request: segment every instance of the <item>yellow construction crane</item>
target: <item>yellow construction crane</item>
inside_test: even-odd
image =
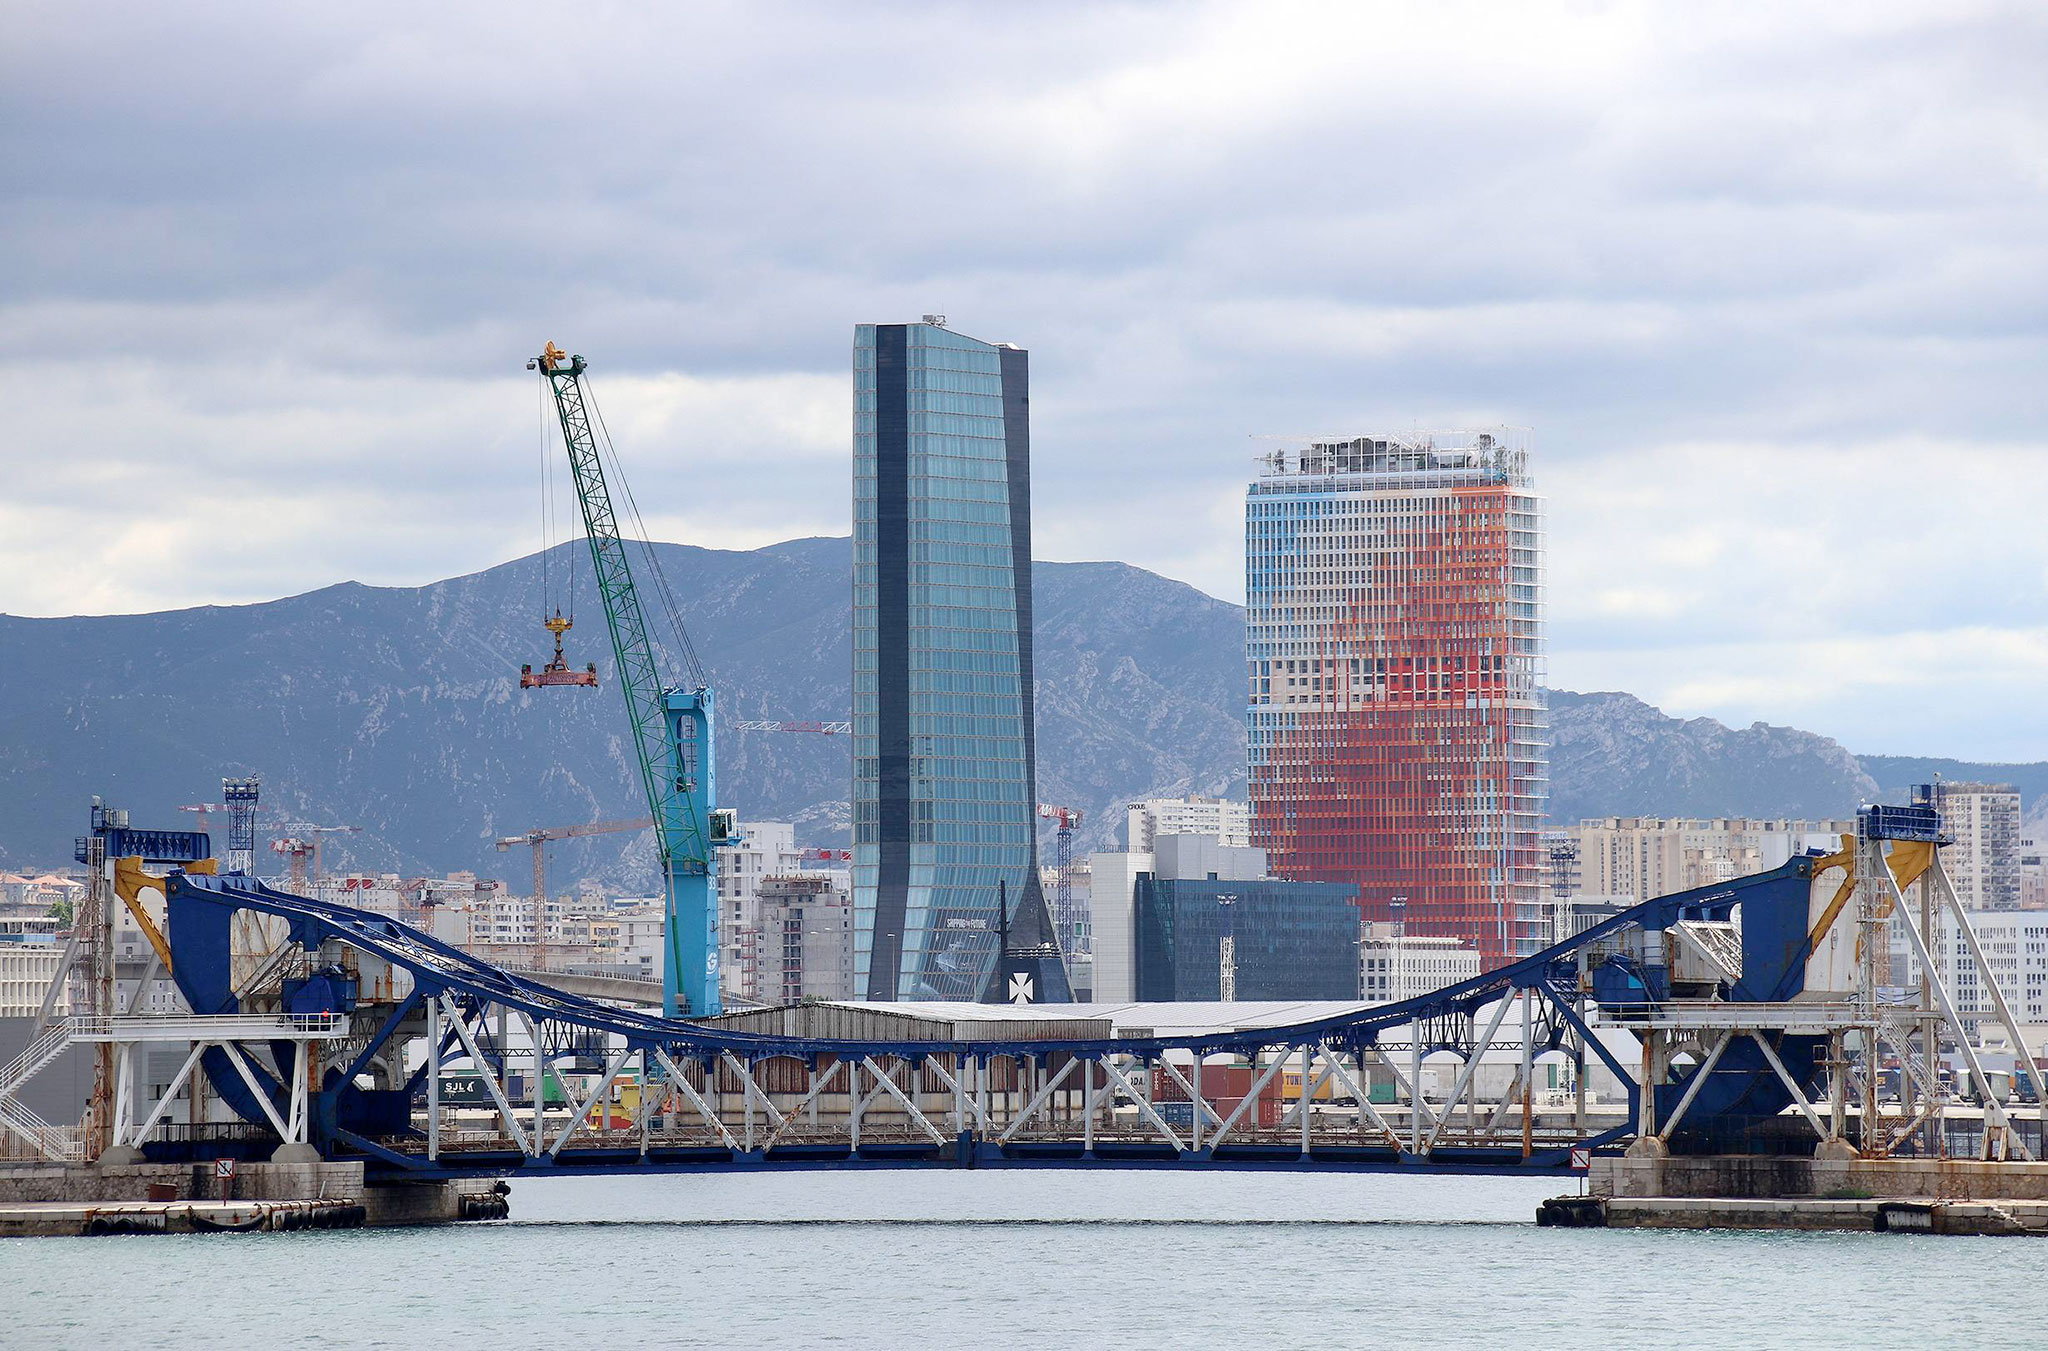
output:
[[[653,825],[651,817],[580,824],[561,828],[535,829],[520,835],[500,838],[495,842],[498,851],[505,851],[517,845],[526,844],[532,847],[534,938],[530,965],[536,970],[545,968],[544,924],[547,895],[545,849],[547,843],[555,840],[649,828]]]

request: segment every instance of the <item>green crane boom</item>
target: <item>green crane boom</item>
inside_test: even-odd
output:
[[[562,430],[626,705],[631,741],[657,837],[665,885],[664,992],[667,1013],[710,1017],[721,1010],[712,849],[730,838],[730,814],[715,811],[713,692],[698,670],[689,690],[664,683],[657,665],[646,615],[634,582],[605,477],[583,377],[587,362],[549,345],[528,367],[539,370],[551,390]]]

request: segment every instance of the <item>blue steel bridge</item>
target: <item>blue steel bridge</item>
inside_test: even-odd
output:
[[[1828,857],[1798,857],[1766,873],[1642,903],[1529,957],[1423,996],[1287,1025],[1172,1035],[1084,1035],[1053,1006],[951,1021],[894,1017],[856,1005],[807,1006],[693,1022],[612,1006],[498,968],[389,917],[290,894],[244,876],[175,871],[162,880],[164,959],[191,1013],[71,1020],[0,1072],[0,1131],[34,1140],[40,1128],[8,1094],[58,1038],[114,1043],[121,1058],[107,1144],[166,1161],[187,1148],[165,1127],[179,1092],[197,1076],[280,1158],[360,1159],[378,1181],[514,1174],[803,1168],[1040,1166],[1559,1173],[1626,1144],[1684,1152],[1799,1152],[1822,1142],[1881,1154],[1932,1139],[1941,1113],[1929,1049],[1955,1012],[1937,980],[1938,1007],[1899,1010],[1879,1002],[1864,933],[1927,869],[1898,878],[1879,830]],[[174,1080],[140,1101],[127,1056],[168,1041],[185,1052]],[[1626,1093],[1626,1118],[1590,1116],[1582,1093],[1595,1063]],[[1536,1079],[1554,1065],[1581,1096],[1540,1093]],[[876,1030],[873,1036],[809,1035],[816,1028]],[[463,1103],[442,1100],[449,1084],[466,1087]]]
[[[240,1116],[331,1158],[361,1156],[375,1172],[422,1174],[871,1166],[997,1167],[1018,1165],[1554,1171],[1569,1168],[1572,1149],[1611,1147],[1643,1125],[1642,1062],[1623,1063],[1588,1020],[1625,1025],[1671,994],[1670,973],[1642,960],[1677,925],[1726,925],[1738,904],[1750,913],[1740,962],[1750,981],[1715,972],[1716,1001],[1766,1034],[1716,1058],[1698,1089],[1684,1079],[1662,1085],[1664,1128],[1730,1116],[1773,1123],[1796,1095],[1811,1102],[1822,1070],[1810,1048],[1824,1009],[1788,1017],[1801,977],[1814,861],[1800,858],[1769,874],[1641,905],[1534,956],[1423,997],[1291,1026],[1180,1036],[1061,1037],[1058,1023],[997,1023],[969,1041],[771,1035],[616,1008],[503,971],[390,918],[280,892],[247,878],[173,875],[166,889],[174,978],[191,1008],[229,1017],[275,1016],[290,1030],[197,1048],[187,1061]],[[1628,1123],[1591,1132],[1581,1111],[1532,1112],[1537,1062],[1563,1056],[1581,1084],[1588,1056],[1601,1061],[1629,1093]],[[273,917],[286,931],[261,970],[237,978],[236,933],[251,933],[250,916]],[[485,1110],[452,1111],[439,1092],[456,1066],[480,1080]],[[1424,1063],[1448,1053],[1460,1067],[1452,1090],[1414,1102]],[[1506,1091],[1480,1097],[1476,1069],[1486,1049],[1516,1066]],[[1297,1075],[1294,1101],[1277,1120],[1257,1110],[1278,1075]],[[551,1105],[542,1090],[572,1070],[587,1087]],[[636,1085],[628,1114],[613,1106],[615,1081]],[[1217,1101],[1226,1074],[1236,1079],[1229,1106]]]

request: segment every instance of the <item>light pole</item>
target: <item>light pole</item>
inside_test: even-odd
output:
[[[1406,979],[1405,914],[1408,898],[1404,895],[1389,896],[1389,910],[1393,940],[1391,944],[1392,998],[1397,999],[1407,998]]]
[[[1236,1001],[1236,969],[1234,923],[1234,907],[1240,897],[1235,893],[1222,893],[1217,896],[1220,921],[1219,954],[1219,1000],[1226,1002]]]

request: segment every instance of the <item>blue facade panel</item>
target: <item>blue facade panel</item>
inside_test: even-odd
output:
[[[1270,881],[1163,880],[1141,872],[1135,888],[1137,997],[1141,1002],[1210,1001],[1222,999],[1223,937],[1231,935],[1236,1000],[1346,1000],[1359,998],[1359,917],[1356,888],[1346,883]]]

